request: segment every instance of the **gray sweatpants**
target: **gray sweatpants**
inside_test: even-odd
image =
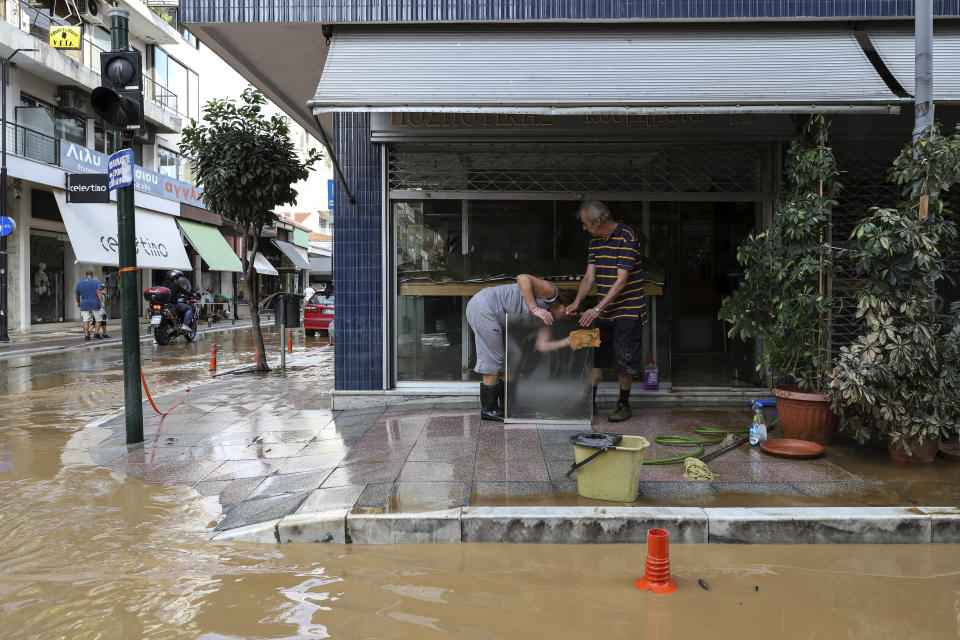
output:
[[[466,318],[474,334],[477,357],[477,363],[474,370],[481,375],[497,375],[503,372],[504,362],[504,344],[503,311],[498,315],[478,300],[475,304],[475,297],[468,302],[466,310]]]

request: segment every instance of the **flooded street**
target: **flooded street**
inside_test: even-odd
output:
[[[123,409],[120,349],[113,347],[0,359],[0,636],[9,639],[326,638],[711,638],[823,638],[872,639],[892,634],[934,639],[960,637],[960,548],[955,545],[790,546],[673,545],[672,574],[680,589],[671,595],[644,594],[632,586],[644,570],[645,545],[505,545],[489,544],[370,546],[308,544],[264,545],[207,541],[215,514],[210,503],[184,487],[154,485],[97,467],[74,464],[63,455],[68,441],[83,425]],[[191,345],[143,346],[143,366],[153,394],[170,394],[207,380],[210,337]],[[251,362],[249,329],[215,334],[221,371]],[[268,353],[276,359],[277,334],[267,331]],[[307,348],[326,344],[320,339],[307,337]],[[294,355],[305,347],[299,335]]]

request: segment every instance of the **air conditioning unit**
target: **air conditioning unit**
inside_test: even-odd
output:
[[[75,86],[59,86],[57,89],[57,95],[58,105],[61,110],[71,115],[83,118],[87,118],[91,117],[90,113],[89,96]]]
[[[105,26],[107,21],[106,8],[97,0],[76,0],[78,12],[85,22],[96,25]]]

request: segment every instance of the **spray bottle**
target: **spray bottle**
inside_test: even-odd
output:
[[[755,411],[753,421],[749,430],[749,441],[750,445],[757,447],[767,440],[767,428],[763,421],[761,414],[761,404],[755,400],[751,404]]]

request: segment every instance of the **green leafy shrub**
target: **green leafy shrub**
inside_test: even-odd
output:
[[[862,325],[855,342],[842,349],[830,381],[831,403],[840,416],[840,428],[850,430],[861,443],[873,437],[895,441],[903,439],[906,451],[910,452],[908,437],[921,441],[957,433],[960,416],[960,335],[960,311],[956,307],[943,313],[935,284],[945,276],[945,258],[958,233],[942,195],[960,176],[960,134],[944,137],[938,125],[911,145],[907,144],[895,161],[890,178],[903,186],[906,200],[898,209],[873,208],[852,232],[851,253],[857,274],[867,281],[857,294],[858,304],[856,314]],[[928,194],[927,217],[920,217],[924,194]]]
[[[719,318],[730,324],[729,337],[756,338],[763,344],[757,370],[761,373],[770,372],[776,380],[785,379],[795,382],[805,391],[825,391],[830,364],[828,349],[830,328],[829,315],[831,300],[825,284],[832,273],[833,265],[825,233],[831,209],[841,188],[835,159],[828,143],[828,124],[821,114],[812,115],[788,150],[785,183],[777,200],[771,227],[763,232],[749,235],[738,249],[737,260],[744,269],[744,278],[739,288],[722,302]]]

